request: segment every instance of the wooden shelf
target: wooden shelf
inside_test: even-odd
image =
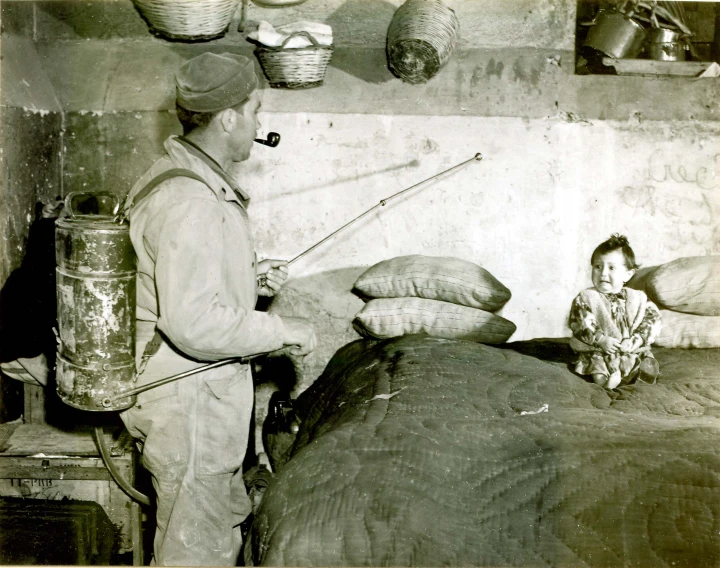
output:
[[[603,65],[607,66],[614,67],[618,75],[651,76],[672,76],[697,77],[701,74],[713,64],[713,62],[681,61],[663,61],[644,59],[618,59],[606,57],[602,61]]]
[[[92,435],[92,428],[88,426],[79,426],[70,431],[61,430],[50,425],[34,424],[23,424],[17,425],[1,424],[0,429],[0,457],[7,456],[20,457],[18,456],[30,457],[38,454],[86,457],[100,457]],[[132,447],[128,447],[123,439],[122,447],[118,447],[110,432],[105,431],[105,439],[108,446],[123,451],[120,453],[132,453]],[[113,452],[114,457],[118,452]]]

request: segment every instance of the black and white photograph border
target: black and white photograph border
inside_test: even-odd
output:
[[[720,2],[613,0],[0,0],[0,564],[205,564],[170,549],[202,547],[208,518],[217,516],[223,493],[195,494],[182,543],[156,541],[156,493],[168,491],[153,472],[181,463],[152,464],[139,420],[127,421],[127,408],[160,415],[172,397],[183,398],[195,384],[201,406],[222,424],[235,403],[245,455],[226,456],[215,438],[196,450],[224,463],[243,462],[232,483],[243,520],[217,539],[242,547],[235,565],[304,566],[717,566],[720,562],[720,178]],[[286,261],[288,276],[275,291],[258,272],[257,329],[242,326],[243,313],[219,289],[213,306],[229,309],[239,337],[188,348],[165,327],[136,345],[135,292],[156,278],[133,269],[133,217],[122,209],[129,192],[166,153],[166,140],[182,135],[177,76],[184,64],[207,53],[248,63],[257,78],[257,122],[248,157],[217,163],[216,143],[187,150],[225,181],[226,207],[240,209],[249,232],[243,243],[203,240],[203,246],[223,247],[221,274],[245,274],[232,250],[254,251],[253,272],[264,258]],[[627,270],[620,310],[640,315],[617,329],[618,340],[603,352],[609,334],[592,306],[571,322],[581,291],[601,288],[597,260],[622,250]],[[228,352],[227,345],[260,345],[267,321],[280,330],[312,325],[314,350],[300,357],[290,349]],[[251,369],[253,389],[230,401],[232,368]],[[149,342],[161,355],[193,362],[153,369]],[[142,392],[143,367],[171,381]],[[190,280],[212,282],[212,268],[167,287],[191,290]],[[216,374],[227,386],[204,379],[200,366],[224,360]],[[633,257],[625,249],[597,249],[613,235],[625,237]],[[80,351],[83,342],[105,357],[99,366]],[[189,228],[202,219],[200,206],[179,222]],[[617,364],[618,385],[595,375]],[[630,357],[620,338],[637,343]]]

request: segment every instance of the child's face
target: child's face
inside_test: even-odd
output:
[[[597,255],[592,266],[592,281],[595,289],[602,293],[618,293],[624,285],[634,274],[634,269],[628,269],[625,263],[625,259],[621,250],[617,249],[609,252],[603,255]]]

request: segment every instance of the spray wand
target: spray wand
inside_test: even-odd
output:
[[[347,223],[296,256],[287,263],[288,266],[292,264],[341,232],[379,207],[385,206],[389,201],[426,183],[457,169],[470,162],[482,160],[482,154],[478,153],[471,158],[455,165],[450,168],[432,176],[422,181],[400,191],[386,198],[380,200],[377,204],[351,220]],[[258,283],[261,287],[266,285],[267,278],[263,275],[258,278]]]

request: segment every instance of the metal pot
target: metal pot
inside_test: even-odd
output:
[[[597,50],[604,54],[618,59],[623,58],[634,58],[640,53],[646,38],[646,31],[644,27],[624,13],[614,10],[601,10],[596,17],[594,26],[589,31],[584,46]]]
[[[664,28],[654,28],[648,32],[648,37],[646,46],[646,50],[649,58],[654,60],[669,61],[685,61],[685,43],[680,41],[680,32]]]

